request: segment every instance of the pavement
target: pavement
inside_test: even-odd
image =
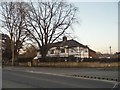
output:
[[[112,90],[112,88],[115,88],[117,84],[117,82],[115,81],[100,80],[90,79],[81,78],[69,76],[63,75],[54,74],[50,73],[43,73],[41,72],[37,73],[33,71],[26,71],[26,70],[21,68],[21,70],[4,68],[3,69],[2,73],[3,77],[3,88],[110,88],[110,90]]]

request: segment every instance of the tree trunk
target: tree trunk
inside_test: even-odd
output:
[[[14,52],[14,44],[11,39],[11,43],[12,55],[12,64],[14,67],[14,61],[15,57]]]
[[[41,56],[44,60],[45,59],[49,49],[48,45],[45,45],[40,48],[41,50],[40,49]]]

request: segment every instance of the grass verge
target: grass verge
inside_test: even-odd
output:
[[[109,67],[107,68],[112,67],[118,67],[119,64],[120,66],[120,61],[119,63],[117,62],[107,63],[93,62],[38,62],[40,63],[33,64],[33,66],[40,67],[69,67],[73,68],[77,67],[75,68],[80,67],[87,67],[96,68],[100,68]]]

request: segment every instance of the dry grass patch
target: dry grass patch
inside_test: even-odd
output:
[[[95,68],[93,67],[97,68],[95,67],[99,68],[102,67],[100,68],[105,67],[118,67],[119,64],[116,62],[111,63],[107,63],[93,62],[40,62],[35,66],[44,67],[90,67]]]

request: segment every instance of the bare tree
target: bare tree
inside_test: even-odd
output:
[[[53,0],[50,2],[34,2],[36,3],[31,2],[31,7],[32,7],[28,16],[27,20],[26,20],[27,22],[29,27],[27,28],[29,32],[32,36],[32,37],[37,43],[40,49],[40,54],[41,52],[42,57],[45,57],[51,45],[62,36],[65,32],[72,24],[75,20],[75,15],[77,10],[78,9],[71,4],[68,4],[65,2]]]
[[[1,9],[0,13],[2,17],[1,20],[2,24],[2,28],[5,28],[1,30],[7,30],[8,33],[10,37],[12,46],[11,49],[12,47],[12,59],[17,58],[17,57],[19,53],[19,51],[22,46],[23,42],[25,42],[25,40],[29,34],[27,31],[28,30],[23,29],[26,27],[25,21],[26,15],[28,12],[26,11],[28,11],[26,7],[27,5],[28,7],[27,3],[21,2],[2,2],[1,5]]]
[[[33,58],[37,55],[37,51],[35,46],[31,44],[27,43],[29,44],[26,44],[25,50],[24,48],[25,53],[23,53],[25,57],[32,58]],[[34,52],[34,53],[33,54],[33,52]]]

